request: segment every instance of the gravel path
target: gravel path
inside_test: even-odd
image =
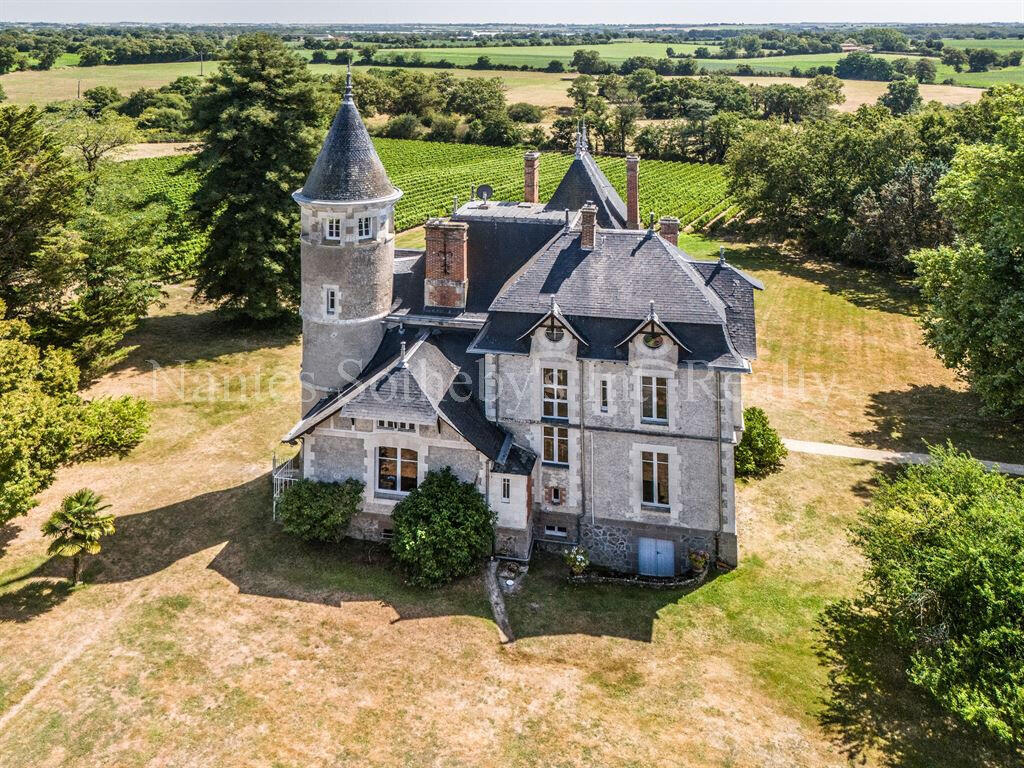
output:
[[[824,443],[803,441],[784,438],[783,443],[792,452],[866,460],[874,462],[911,464],[928,462],[929,458],[927,453],[903,452]],[[981,460],[988,467],[1010,475],[1024,476],[1024,465]]]

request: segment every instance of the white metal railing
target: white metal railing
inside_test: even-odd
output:
[[[272,520],[277,520],[276,510],[278,499],[285,490],[302,478],[301,452],[278,464],[276,452],[272,455]]]

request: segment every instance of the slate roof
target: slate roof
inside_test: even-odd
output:
[[[693,265],[705,280],[705,284],[711,287],[722,299],[725,305],[730,336],[737,351],[749,360],[757,358],[753,289],[764,290],[763,284],[732,266],[724,262],[692,261]]]
[[[549,211],[578,211],[588,202],[592,202],[598,207],[597,218],[599,227],[625,229],[627,222],[626,206],[610,182],[597,165],[592,156],[585,149],[577,154],[556,190],[545,207]]]
[[[286,435],[285,440],[295,440],[335,414],[355,418],[403,420],[419,423],[432,423],[439,417],[444,419],[481,453],[508,469],[498,470],[517,474],[527,464],[532,470],[532,454],[526,449],[510,450],[511,437],[497,425],[487,420],[480,405],[479,374],[480,356],[468,352],[473,333],[406,328],[404,332],[392,327],[387,332],[376,354],[357,379],[346,391],[323,399]],[[401,342],[406,341],[406,357],[404,363],[401,358]]]
[[[726,318],[724,304],[680,251],[655,234],[598,229],[595,249],[587,251],[581,248],[580,231],[562,231],[512,276],[490,306],[491,312],[547,313],[553,296],[566,316],[582,315],[595,317],[640,320],[648,314],[651,300],[662,322],[707,323],[721,324]]]
[[[352,97],[350,80],[344,99],[334,118],[327,136],[315,163],[300,192],[301,196],[310,200],[337,201],[351,201],[368,200],[388,197],[400,193],[391,183],[374,147]]]

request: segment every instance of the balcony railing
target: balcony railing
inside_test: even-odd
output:
[[[301,452],[278,464],[276,451],[272,458],[272,517],[275,521],[278,519],[276,510],[278,501],[282,492],[302,478]]]

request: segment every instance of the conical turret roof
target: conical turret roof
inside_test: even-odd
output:
[[[343,202],[385,198],[399,193],[390,181],[355,105],[352,94],[351,75],[349,71],[344,99],[333,121],[324,144],[310,173],[300,193],[305,199]]]

